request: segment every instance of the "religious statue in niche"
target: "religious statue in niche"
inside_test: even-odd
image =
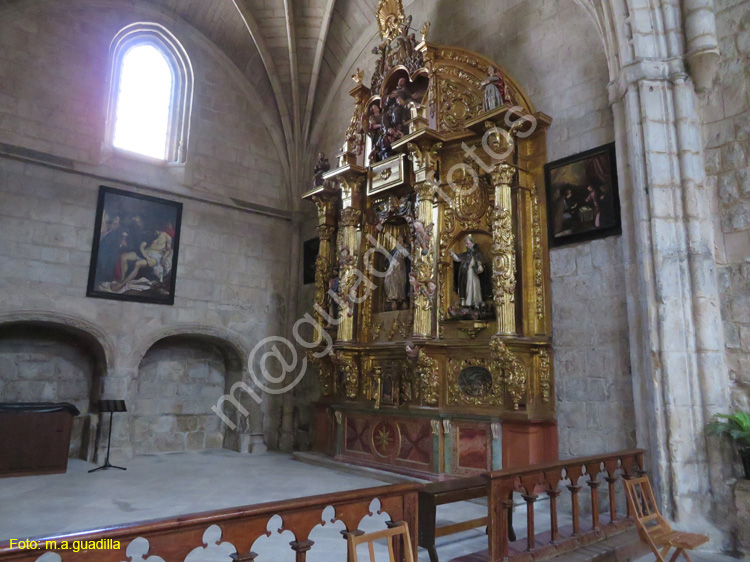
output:
[[[320,152],[318,156],[318,161],[314,169],[314,187],[322,186],[324,182],[323,175],[330,170],[330,166],[329,161],[323,152]]]
[[[455,262],[454,273],[454,290],[459,294],[458,306],[449,308],[449,317],[459,319],[482,319],[491,317],[492,311],[492,306],[484,302],[492,299],[492,283],[491,266],[472,236],[468,234],[464,241],[467,250],[459,254],[450,249],[450,257]]]
[[[368,121],[368,131],[373,147],[376,146],[383,129],[383,116],[379,102],[375,102],[370,107]]]
[[[497,72],[491,65],[488,69],[488,77],[481,83],[484,90],[484,97],[483,108],[485,112],[491,111],[504,104],[507,99],[507,94],[505,80],[501,73]]]
[[[373,142],[373,149],[369,157],[373,162],[385,160],[395,154],[392,148],[392,144],[409,133],[407,122],[411,119],[411,113],[406,104],[411,98],[403,85],[403,91],[396,90],[387,97],[385,109],[381,115],[380,109],[377,104],[373,104],[370,109],[369,128],[371,138]],[[400,82],[406,80],[402,78]]]
[[[410,266],[409,253],[403,235],[399,235],[395,245],[390,251],[390,255],[389,266],[384,281],[384,286],[386,297],[386,310],[399,310],[408,308],[409,297],[408,292],[409,282],[408,284]]]

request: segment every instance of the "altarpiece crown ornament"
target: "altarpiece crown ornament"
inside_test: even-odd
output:
[[[323,449],[336,452],[339,459],[427,477],[471,474],[550,458],[550,451],[557,451],[549,291],[549,252],[547,244],[544,189],[538,189],[546,160],[546,131],[551,118],[535,110],[523,90],[494,60],[458,47],[446,47],[428,43],[429,23],[424,23],[419,41],[400,0],[380,0],[375,15],[380,34],[367,88],[364,70],[352,71],[354,105],[338,159],[329,171],[321,161],[315,171],[322,176],[303,197],[317,203],[321,247],[316,266],[315,308],[335,352],[313,361],[320,374],[322,396],[317,406],[318,434],[330,436]],[[398,446],[383,447],[385,434],[395,437]]]

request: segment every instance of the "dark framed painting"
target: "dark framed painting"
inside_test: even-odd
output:
[[[316,262],[319,251],[320,243],[319,237],[305,241],[303,244],[303,284],[307,285],[308,284],[315,283],[315,276]]]
[[[182,203],[101,186],[99,192],[87,291],[89,297],[170,305],[174,304],[174,298],[182,212]]]
[[[545,181],[546,185],[550,248],[579,242],[621,234],[620,203],[616,167],[615,143],[612,143],[566,158],[545,165]]]

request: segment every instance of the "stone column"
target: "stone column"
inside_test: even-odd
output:
[[[338,252],[339,268],[339,295],[341,302],[339,309],[339,322],[337,340],[341,342],[352,342],[355,338],[355,319],[357,292],[361,276],[358,269],[358,264],[360,240],[360,228],[362,216],[360,191],[364,178],[348,177],[340,178],[342,208],[339,224]]]
[[[706,439],[703,428],[714,412],[728,408],[728,382],[708,205],[705,200],[705,182],[700,127],[693,99],[694,95],[684,72],[675,72],[674,63],[654,62],[648,67],[639,67],[640,75],[631,69],[611,85],[610,96],[616,123],[619,179],[622,204],[628,311],[638,445],[649,449],[648,468],[654,480],[659,502],[666,516],[684,526],[720,537],[722,533],[712,524],[723,520],[726,507],[725,477],[720,456]]]
[[[497,335],[516,335],[515,295],[516,279],[516,259],[515,236],[513,230],[512,190],[511,186],[515,173],[515,167],[509,164],[501,163],[493,168],[490,174],[495,191],[495,203],[493,214],[493,285],[496,314],[498,327]]]

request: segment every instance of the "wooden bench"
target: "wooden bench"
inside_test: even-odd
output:
[[[418,506],[419,524],[418,528],[419,538],[418,545],[428,550],[430,562],[439,562],[435,546],[436,538],[488,525],[489,520],[487,516],[467,521],[436,527],[436,509],[438,505],[454,503],[488,496],[488,479],[482,475],[477,477],[461,478],[426,485],[418,492],[419,498]],[[515,534],[512,527],[512,511],[509,510],[509,519],[508,528],[510,540],[515,541]]]
[[[670,524],[660,515],[648,477],[645,476],[624,481],[627,500],[634,517],[638,533],[642,541],[647,544],[655,555],[658,562],[666,562],[665,558],[671,549],[676,549],[669,562],[675,562],[681,554],[688,562],[692,560],[686,551],[694,549],[709,541],[708,536],[692,533],[673,531]]]

